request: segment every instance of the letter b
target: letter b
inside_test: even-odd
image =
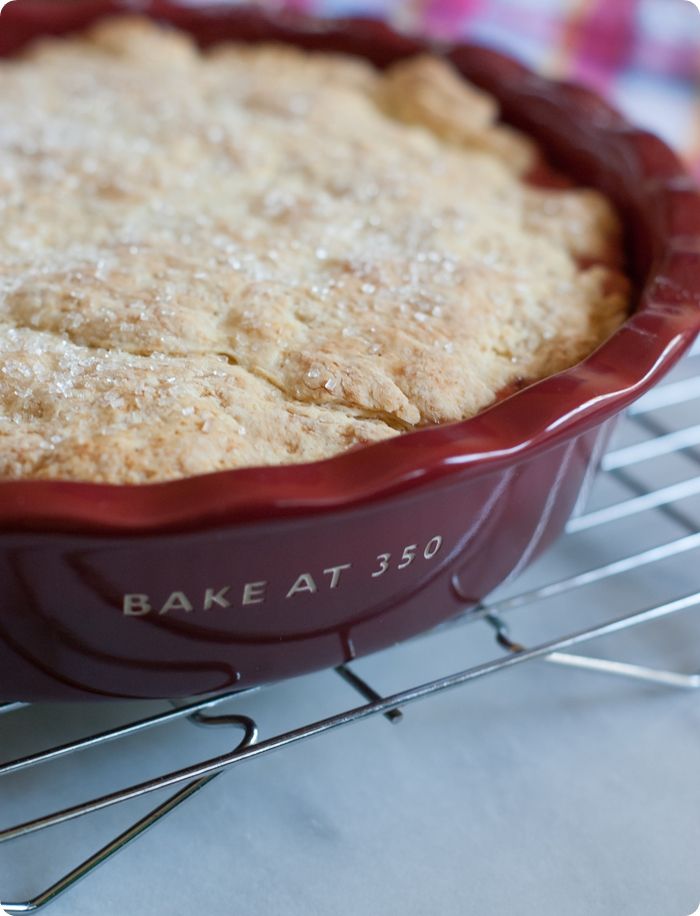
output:
[[[123,614],[126,616],[144,616],[152,611],[152,607],[149,602],[149,596],[146,594],[129,594],[124,595],[123,606]]]

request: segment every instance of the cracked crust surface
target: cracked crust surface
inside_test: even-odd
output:
[[[587,189],[538,189],[522,180],[539,156],[531,141],[499,123],[496,101],[463,81],[443,60],[422,56],[380,73],[359,60],[277,46],[223,45],[203,55],[184,36],[129,17],[101,24],[79,39],[43,42],[18,60],[0,64],[0,476],[144,483],[245,466],[311,461],[425,425],[465,419],[490,405],[504,389],[566,369],[587,355],[623,321],[630,295],[621,267],[621,232],[617,217],[603,196]]]

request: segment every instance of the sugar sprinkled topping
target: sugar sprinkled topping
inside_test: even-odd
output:
[[[100,26],[104,51],[66,40],[0,69],[0,438],[0,477],[36,473],[140,482],[249,464],[315,460],[353,444],[395,436],[396,428],[470,416],[516,378],[556,371],[583,356],[620,321],[626,296],[606,294],[607,267],[579,271],[576,257],[601,260],[601,243],[615,236],[615,218],[600,197],[529,189],[518,178],[528,144],[496,127],[494,103],[459,81],[443,63],[418,59],[381,74],[361,62],[274,48],[228,49],[201,56],[180,35],[129,23]],[[441,140],[444,133],[463,136],[459,144]]]

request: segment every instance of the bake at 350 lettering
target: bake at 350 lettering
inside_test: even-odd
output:
[[[144,593],[128,593],[123,596],[122,612],[125,616],[138,617],[150,614],[165,615],[177,612],[191,613],[196,610],[206,611],[265,604],[273,584],[268,580],[244,582],[238,589],[232,585],[206,587],[203,592],[195,594],[181,590],[173,591],[160,602],[155,595]],[[320,575],[305,571],[300,572],[292,581],[283,584],[282,596],[286,601],[302,595],[313,595],[341,588],[348,582],[348,572],[353,569],[353,564],[348,562],[324,568]],[[376,581],[392,570],[403,571],[416,564],[429,562],[439,553],[443,545],[443,537],[437,534],[423,545],[413,544],[407,545],[397,553],[379,553],[368,577]]]

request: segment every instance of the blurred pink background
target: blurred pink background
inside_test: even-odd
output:
[[[386,18],[401,27],[445,38],[467,37],[504,50],[547,73],[576,79],[594,86],[630,115],[633,120],[658,132],[684,153],[700,176],[700,12],[692,0],[401,0],[274,0],[269,4],[327,16],[364,15]]]

